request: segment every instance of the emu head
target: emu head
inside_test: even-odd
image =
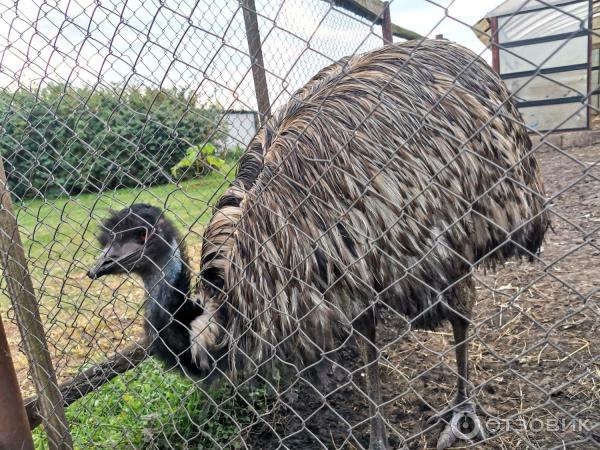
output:
[[[147,204],[136,204],[117,212],[113,212],[103,223],[99,234],[97,238],[103,249],[100,257],[88,272],[88,276],[93,279],[110,274],[135,273],[143,277],[153,271],[161,268],[163,262],[169,260],[172,254],[174,244],[178,239],[178,235],[172,223],[164,217],[164,213],[160,209]]]

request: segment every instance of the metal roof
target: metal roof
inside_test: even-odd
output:
[[[512,16],[510,22],[510,26],[518,35],[518,28],[522,29],[524,34],[538,28],[545,30],[545,34],[561,34],[564,30],[572,22],[571,11],[575,8],[579,8],[585,5],[589,5],[589,1],[557,0],[507,0],[488,13],[474,25],[473,30],[481,42],[487,46],[490,46],[490,19],[494,17]],[[598,16],[598,8],[600,0],[593,0],[594,12],[594,17]],[[523,12],[531,12],[539,10],[539,13],[534,15],[528,14],[522,15]],[[557,11],[563,11],[565,14],[556,14]]]
[[[550,6],[557,6],[574,3],[573,0],[545,0],[541,1],[537,0],[507,0],[485,15],[484,18],[494,17],[538,9],[544,9]]]

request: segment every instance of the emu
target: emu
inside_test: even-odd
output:
[[[99,241],[106,249],[88,275],[93,278],[112,273],[135,273],[142,277],[148,295],[146,329],[153,341],[153,350],[169,366],[179,366],[188,375],[204,376],[225,370],[233,376],[269,368],[276,361],[302,369],[325,360],[349,334],[358,337],[365,347],[372,450],[388,448],[380,389],[376,327],[379,306],[401,313],[413,329],[436,329],[448,320],[453,329],[458,374],[455,400],[442,416],[460,422],[476,416],[468,380],[468,330],[475,294],[472,272],[478,266],[492,266],[517,256],[535,259],[549,223],[541,178],[525,126],[506,87],[485,62],[463,47],[443,40],[423,40],[391,45],[367,53],[346,58],[322,70],[263,126],[241,159],[235,181],[219,199],[203,237],[200,280],[193,290],[182,243],[172,224],[158,208],[138,203],[107,218]],[[456,439],[449,423],[438,438],[438,449],[449,448]]]

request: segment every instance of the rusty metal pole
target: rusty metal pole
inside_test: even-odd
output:
[[[389,1],[383,2],[384,7],[382,16],[381,21],[382,19],[382,30],[384,45],[393,43],[392,25],[391,18],[390,10]]]
[[[30,274],[27,265],[27,261],[13,210],[11,195],[8,188],[2,159],[0,159],[0,260],[9,295],[11,299],[31,373],[39,399],[39,406],[50,450],[72,450],[72,440],[69,432],[64,409],[64,402],[58,384],[42,324]]]
[[[256,7],[254,0],[239,0],[243,11],[246,33],[256,96],[260,117],[261,126],[271,113],[268,89],[261,45],[261,41],[258,23]]]
[[[17,378],[13,364],[8,343],[2,321],[2,317],[0,315],[0,449],[12,449],[33,450],[34,447],[29,424],[23,403]]]

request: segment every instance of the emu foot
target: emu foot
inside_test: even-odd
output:
[[[464,401],[459,404],[455,401],[451,408],[429,418],[426,424],[431,425],[441,422],[446,423],[446,425],[440,434],[437,443],[437,450],[444,450],[452,446],[458,440],[472,441],[485,439],[486,437],[483,427],[478,417],[475,412],[475,403],[471,400]]]

